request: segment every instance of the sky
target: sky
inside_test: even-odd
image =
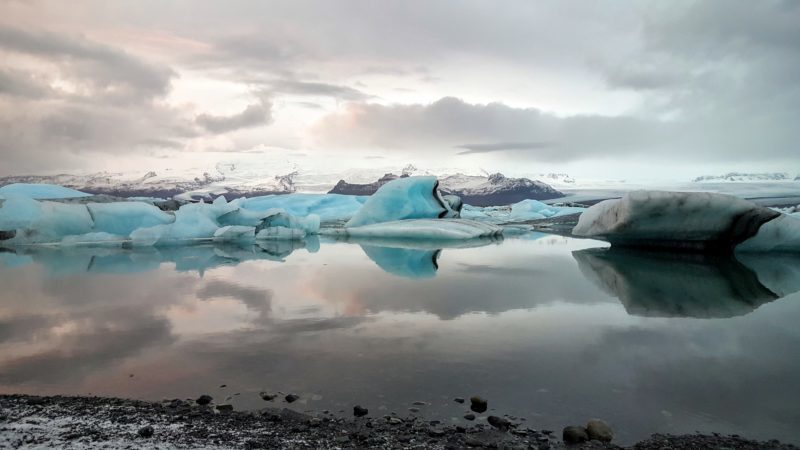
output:
[[[97,171],[147,171],[245,158],[296,164],[299,170],[342,170],[360,167],[398,167],[412,162],[418,167],[514,174],[556,172],[592,179],[682,179],[731,171],[800,173],[800,2],[727,0],[651,2],[631,1],[338,1],[96,1],[0,0],[0,175]]]

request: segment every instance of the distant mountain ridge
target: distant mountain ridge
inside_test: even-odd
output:
[[[706,175],[697,177],[692,180],[692,182],[747,182],[770,181],[791,181],[792,177],[787,173],[783,172],[761,173],[752,173],[730,172],[722,175]],[[800,180],[800,175],[799,175],[793,179],[796,181]]]
[[[0,178],[0,186],[16,183],[50,184],[59,185],[91,194],[124,197],[143,196],[169,198],[188,192],[217,192],[231,198],[245,196],[292,193],[296,191],[293,179],[297,172],[270,177],[266,181],[255,183],[238,183],[234,180],[230,180],[222,173],[214,175],[206,171],[194,177],[159,176],[155,171],[149,171],[140,177],[131,177],[123,173],[99,172],[83,175],[60,174],[52,175],[33,175],[9,176]]]
[[[487,176],[456,174],[439,178],[439,189],[443,194],[456,195],[460,197],[464,203],[476,206],[494,206],[511,204],[527,199],[543,200],[563,197],[565,195],[546,183],[525,178],[509,178],[500,173],[496,173]],[[374,182],[363,184],[349,183],[344,180],[340,180],[329,193],[349,195],[370,195],[383,185],[395,179],[408,176],[410,171],[404,171],[403,175],[386,174]]]

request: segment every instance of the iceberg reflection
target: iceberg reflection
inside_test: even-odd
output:
[[[85,246],[80,247],[42,246],[22,247],[0,253],[0,265],[15,266],[35,263],[43,267],[52,275],[70,275],[88,272],[117,274],[146,272],[158,269],[162,263],[173,263],[177,272],[194,271],[201,273],[212,268],[228,265],[235,265],[243,261],[258,260],[282,261],[296,250],[304,249],[312,254],[319,250],[319,239],[312,235],[300,240],[282,240],[260,241],[255,243],[213,243],[189,246],[133,248],[129,249]]]
[[[718,256],[691,254],[678,254],[614,248],[608,249],[590,249],[572,252],[582,274],[607,293],[618,298],[629,314],[638,316],[663,317],[724,318],[746,315],[762,305],[800,290],[800,255],[756,255]]]
[[[405,278],[420,279],[435,277],[438,269],[438,260],[443,248],[475,248],[502,242],[502,237],[489,237],[464,240],[425,240],[378,238],[359,238],[349,237],[337,239],[344,242],[359,244],[366,255],[385,272]]]

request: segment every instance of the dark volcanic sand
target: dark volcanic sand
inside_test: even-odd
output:
[[[353,418],[339,418],[326,414],[307,415],[286,409],[270,408],[253,412],[220,412],[213,405],[200,406],[192,402],[175,400],[159,403],[98,397],[40,397],[20,395],[2,395],[0,399],[0,448],[246,448],[328,449],[345,448],[386,448],[393,449],[528,448],[617,449],[622,447],[595,441],[580,445],[566,446],[559,440],[560,431],[548,434],[518,424],[507,430],[498,430],[486,423],[478,423],[466,429],[414,419],[390,416]],[[750,441],[737,437],[694,435],[675,436],[655,435],[649,439],[635,444],[632,449],[797,449],[797,447],[773,441],[765,442]]]

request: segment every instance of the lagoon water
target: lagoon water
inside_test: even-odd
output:
[[[372,417],[393,413],[459,423],[467,410],[452,398],[480,395],[489,400],[490,414],[523,417],[531,428],[556,430],[597,417],[611,423],[623,445],[657,432],[720,432],[800,444],[800,257],[768,255],[728,259],[607,251],[601,242],[534,233],[498,242],[477,242],[458,249],[420,242],[333,242],[276,243],[266,247],[219,247],[204,245],[154,250],[28,248],[0,253],[0,393],[105,395],[154,400],[212,395],[217,403],[232,403],[237,410],[285,405],[261,400],[259,391],[295,393],[302,398],[290,408],[349,414],[356,403],[368,408]]]

